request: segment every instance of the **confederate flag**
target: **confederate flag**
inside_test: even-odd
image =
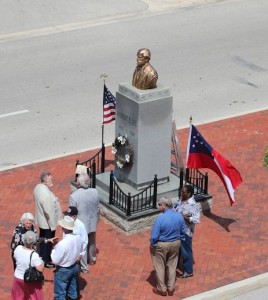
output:
[[[234,195],[234,191],[242,181],[241,175],[237,169],[225,158],[221,154],[211,147],[199,132],[194,125],[191,125],[190,130],[187,150],[186,167],[194,169],[207,168],[212,170],[219,176],[223,183],[225,187],[229,197],[231,205],[235,202]]]

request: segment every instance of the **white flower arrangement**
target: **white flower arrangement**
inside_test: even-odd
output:
[[[115,140],[112,146],[112,153],[114,154],[115,158],[115,165],[119,168],[121,169],[130,165],[133,163],[133,153],[132,146],[131,146],[127,137],[127,135],[123,136],[124,135],[119,135]]]
[[[121,144],[122,145],[124,145],[125,144],[127,139],[127,134],[126,137],[122,136],[120,136],[117,138],[118,140]]]
[[[122,166],[125,164],[123,164],[118,161],[116,161],[117,168],[118,166],[120,169],[124,167]]]
[[[126,163],[127,161],[129,164],[130,160],[130,156],[131,155],[127,154],[125,156]]]

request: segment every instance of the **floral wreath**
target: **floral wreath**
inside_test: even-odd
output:
[[[112,145],[112,153],[114,154],[115,158],[115,162],[117,167],[121,169],[130,165],[133,163],[133,151],[132,146],[131,146],[127,137],[127,135],[123,136],[119,134],[119,136],[117,137]]]

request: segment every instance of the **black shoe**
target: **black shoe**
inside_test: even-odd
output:
[[[55,264],[51,263],[45,263],[44,267],[45,265],[45,268],[55,268]]]

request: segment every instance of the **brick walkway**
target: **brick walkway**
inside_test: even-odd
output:
[[[262,162],[264,150],[268,148],[268,110],[198,126],[197,127],[211,145],[231,161],[241,173],[244,181],[236,191],[236,204],[230,207],[227,195],[219,179],[209,170],[209,191],[213,196],[213,204],[212,213],[201,218],[201,222],[197,227],[194,239],[195,267],[194,277],[185,280],[177,279],[178,289],[174,295],[173,299],[180,299],[250,277],[263,273],[268,271],[268,217],[267,205],[268,187],[268,169],[264,167]],[[102,218],[99,225],[97,240],[99,251],[97,264],[90,269],[90,274],[83,275],[83,284],[82,299],[126,299],[157,299],[161,297],[152,293],[152,287],[154,283],[153,270],[149,252],[149,230],[128,236],[112,224]],[[54,192],[60,199],[63,209],[67,208],[70,189],[69,183],[73,176],[75,160],[88,158],[94,155],[94,150],[90,152],[66,157],[1,172],[0,177],[1,186],[0,197],[1,220],[0,225],[1,252],[0,259],[0,299],[9,299],[10,291],[13,275],[13,270],[10,255],[9,244],[13,229],[17,224],[22,213],[28,211],[34,212],[34,206],[32,194],[33,188],[37,184],[41,171],[49,170],[53,173],[55,180]],[[45,275],[46,281],[44,285],[45,300],[53,299],[53,274],[51,269],[45,269]],[[188,136],[188,129],[178,130],[181,147],[185,152]],[[108,159],[112,159],[109,149],[107,149]],[[107,169],[113,167],[109,165]]]

